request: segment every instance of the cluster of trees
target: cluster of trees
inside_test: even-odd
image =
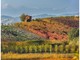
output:
[[[15,46],[3,46],[2,44],[2,48],[1,51],[4,53],[12,52],[15,53],[40,53],[47,52],[51,53],[52,51],[52,45],[31,45],[23,46],[19,45],[21,46],[15,45],[17,46],[13,45]]]

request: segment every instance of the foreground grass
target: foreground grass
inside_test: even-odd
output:
[[[75,54],[57,54],[49,53],[45,53],[39,54],[41,53],[36,53],[32,54],[32,53],[27,54],[23,54],[11,53],[2,54],[4,53],[1,54],[2,60],[65,60],[63,59],[68,60],[77,60],[77,58],[73,55]]]

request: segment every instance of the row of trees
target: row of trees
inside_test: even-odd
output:
[[[4,53],[12,52],[15,53],[36,53],[49,52],[51,53],[52,51],[52,45],[30,45],[26,46],[2,46],[1,52],[2,51]]]
[[[20,46],[21,45],[8,46],[2,45],[2,47],[1,51],[4,53],[12,52],[15,53],[47,53],[45,52],[49,53],[53,53],[51,52],[56,53],[73,53],[78,52],[78,46],[74,45],[70,46],[72,45],[64,45],[66,46],[62,45],[56,45],[52,46],[52,45],[47,44],[45,45],[32,45]]]

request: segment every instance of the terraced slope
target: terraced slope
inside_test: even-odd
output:
[[[10,25],[2,25],[1,28],[1,40],[4,41],[20,41],[33,40],[43,40],[45,39],[41,37],[28,31],[26,31],[22,29],[20,29]]]
[[[62,17],[48,18],[36,19],[30,22],[26,22],[16,23],[16,26],[25,30],[27,30],[40,36],[51,40],[67,40],[68,38],[68,36],[67,35],[71,28],[78,28],[78,26],[79,22],[78,17],[70,16],[72,17]]]

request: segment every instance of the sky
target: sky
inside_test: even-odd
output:
[[[18,16],[22,14],[23,13],[33,15],[44,14],[48,14],[52,15],[50,14],[55,15],[61,15],[68,14],[66,15],[70,14],[73,14],[74,15],[78,14],[79,7],[78,9],[79,5],[78,7],[79,4],[79,1],[77,0],[2,0],[1,3],[1,11],[2,15],[16,16]]]

